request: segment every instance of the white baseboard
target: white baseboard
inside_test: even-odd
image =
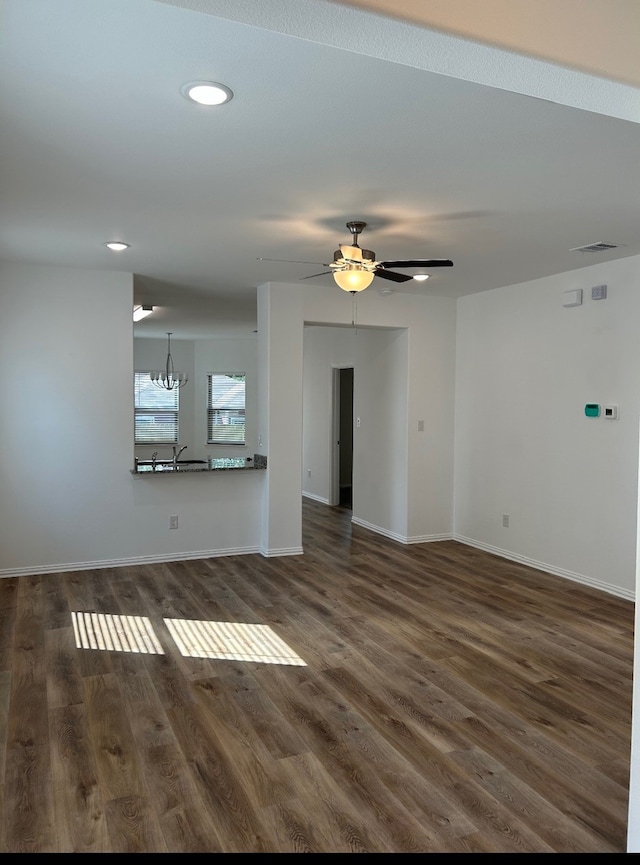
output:
[[[432,542],[453,539],[449,533],[410,537],[403,536],[362,520],[356,517],[352,517],[352,523],[359,525],[373,532],[406,545],[411,544]]]
[[[591,577],[564,569],[555,567],[549,564],[535,560],[462,536],[454,535],[453,540],[484,551],[547,573],[567,579],[585,586],[597,589],[627,600],[634,601],[636,596],[634,592],[616,587]]]
[[[260,550],[261,555],[265,557],[277,557],[299,555],[304,553],[303,547],[296,547],[294,548],[285,548],[269,550],[265,549]]]
[[[329,505],[330,503],[328,499],[311,493],[303,490],[302,492],[302,496],[313,500],[326,505]]]
[[[11,569],[0,569],[0,578],[22,576],[30,576],[42,574],[68,572],[82,570],[90,570],[161,563],[177,561],[204,559],[219,557],[255,554],[260,554],[261,550],[257,547],[250,548],[230,548],[222,550],[216,550],[176,553],[159,555],[85,562],[64,563],[44,566],[29,566]]]

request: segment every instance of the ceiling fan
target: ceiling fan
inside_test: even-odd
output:
[[[368,287],[376,276],[399,283],[411,280],[414,276],[396,272],[394,268],[416,268],[429,269],[435,267],[452,267],[453,261],[446,259],[425,259],[376,261],[374,251],[361,248],[358,243],[359,236],[368,223],[360,221],[350,221],[345,224],[352,236],[351,245],[343,244],[334,252],[333,261],[325,266],[332,269],[303,278],[308,279],[328,273],[332,273],[337,284],[344,290],[353,293],[363,290]]]

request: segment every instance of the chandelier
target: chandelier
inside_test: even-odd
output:
[[[168,340],[168,350],[166,362],[164,370],[160,370],[150,371],[149,376],[155,386],[168,390],[172,390],[184,386],[188,381],[188,377],[186,374],[174,371],[174,366],[171,351],[171,347],[170,342],[171,332],[167,332]]]

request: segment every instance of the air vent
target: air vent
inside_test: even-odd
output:
[[[591,252],[601,252],[616,248],[620,245],[616,244],[607,242],[596,242],[584,246],[571,249],[570,251]]]

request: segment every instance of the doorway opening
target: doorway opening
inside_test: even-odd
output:
[[[353,367],[333,368],[333,395],[332,403],[333,407],[332,430],[333,446],[331,450],[332,456],[331,487],[330,504],[352,509],[353,502]]]

